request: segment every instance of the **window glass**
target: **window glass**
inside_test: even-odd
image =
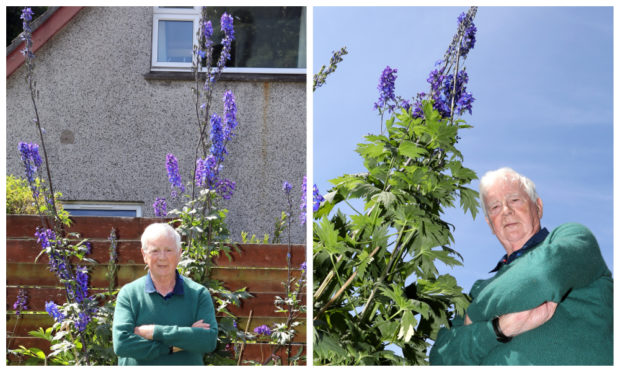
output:
[[[231,58],[226,65],[226,72],[250,72],[303,73],[306,66],[306,7],[207,7],[207,15],[214,28],[214,45],[213,64],[216,64],[222,48],[221,41],[223,34],[220,29],[220,17],[225,12],[232,15],[234,19],[235,39],[232,44]],[[193,45],[197,43],[198,22],[201,16],[201,7],[154,7],[153,57],[152,66],[154,70],[190,70],[192,62]]]
[[[213,24],[217,44],[222,36],[220,29],[219,20],[224,11],[232,15],[234,19],[235,39],[232,45],[231,59],[225,67],[266,68],[306,68],[305,8],[301,7],[208,7],[208,15]],[[214,55],[218,56],[222,45],[217,45]]]
[[[157,62],[192,62],[193,42],[193,21],[158,20],[158,35]]]
[[[137,217],[137,210],[127,210],[117,209],[113,210],[95,209],[77,209],[65,208],[66,211],[69,212],[70,216],[95,216],[118,217]]]

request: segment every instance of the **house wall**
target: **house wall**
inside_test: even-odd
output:
[[[63,193],[63,199],[71,200],[143,202],[144,217],[153,216],[152,203],[156,197],[169,197],[170,188],[165,167],[166,153],[173,153],[178,159],[184,183],[189,179],[193,167],[198,136],[192,90],[193,81],[145,79],[150,70],[152,31],[152,7],[86,7],[65,27],[37,52],[35,60],[35,78],[39,92],[37,103],[51,166],[54,187]],[[293,218],[292,239],[294,243],[304,243],[306,230],[298,223],[302,179],[305,173],[306,125],[306,82],[264,81],[221,81],[216,85],[214,110],[222,115],[223,108],[221,98],[225,90],[231,89],[237,98],[238,120],[237,135],[228,146],[229,153],[221,175],[238,183],[235,195],[222,205],[230,211],[227,220],[233,240],[240,240],[241,231],[258,234],[272,233],[275,219],[288,205],[282,190],[282,182],[287,179],[293,186]],[[26,68],[22,66],[7,79],[7,174],[22,175],[23,171],[17,148],[19,141],[40,143],[33,123],[34,113],[25,79]]]

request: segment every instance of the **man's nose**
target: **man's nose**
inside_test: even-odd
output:
[[[509,203],[504,203],[502,206],[502,214],[506,215],[511,214],[513,213],[513,209],[509,206]]]

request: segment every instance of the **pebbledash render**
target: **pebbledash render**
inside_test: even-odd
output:
[[[45,136],[55,190],[62,191],[62,199],[72,203],[140,206],[141,216],[154,217],[152,205],[156,197],[169,197],[170,191],[165,165],[167,153],[173,153],[178,159],[183,182],[187,182],[193,169],[198,136],[192,88],[195,84],[190,71],[155,71],[152,63],[154,7],[83,7],[61,27],[56,27],[45,43],[35,53],[35,78],[39,92],[37,104]],[[216,85],[212,112],[223,113],[222,95],[227,90],[232,90],[237,100],[238,120],[237,134],[229,145],[222,176],[236,182],[236,189],[232,198],[222,204],[229,210],[227,221],[233,240],[240,241],[242,231],[262,237],[266,233],[272,234],[275,220],[288,206],[282,187],[284,180],[292,183],[293,209],[292,242],[305,243],[305,228],[298,223],[302,179],[306,172],[306,69],[298,69],[293,73],[225,73]],[[22,176],[23,168],[17,148],[19,142],[38,142],[30,94],[24,79],[26,69],[23,64],[11,73],[7,68],[6,145],[7,158],[6,175]],[[7,59],[14,48],[7,51]]]

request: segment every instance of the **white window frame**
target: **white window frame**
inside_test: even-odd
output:
[[[164,8],[156,6],[153,9],[153,26],[151,71],[191,71],[192,64],[180,62],[161,62],[157,61],[158,50],[159,20],[174,21],[184,21],[193,20],[193,33],[192,37],[194,46],[197,45],[196,35],[198,31],[201,13],[201,7],[183,8]],[[267,68],[245,67],[225,67],[222,72],[229,73],[245,73],[268,74],[306,74],[307,68]],[[299,37],[306,38],[306,51],[308,46],[306,35],[307,35],[307,26]],[[304,15],[304,22],[308,22],[305,10]],[[306,66],[308,66],[307,52],[306,54]]]
[[[141,217],[143,216],[141,203],[126,203],[94,202],[89,202],[83,201],[78,202],[68,201],[62,201],[63,206],[68,209],[81,210],[133,210],[137,213],[135,217]]]
[[[161,62],[157,60],[158,54],[159,21],[193,21],[192,42],[196,46],[196,34],[198,31],[199,26],[200,10],[196,7],[184,9],[172,8],[166,8],[154,7],[153,14],[153,26],[152,49],[152,58],[151,65],[153,71],[182,71],[191,69],[191,64],[183,62]]]

